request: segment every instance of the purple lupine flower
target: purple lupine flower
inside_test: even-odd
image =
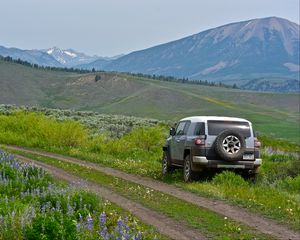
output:
[[[98,233],[102,240],[109,240],[110,238],[110,233],[109,235],[108,230],[106,226],[104,226],[102,230],[98,232]]]
[[[135,240],[140,240],[141,238],[141,232],[139,231],[135,238]]]
[[[121,218],[120,217],[117,221],[117,224],[120,229],[124,228],[123,227],[123,222]]]
[[[68,215],[72,215],[74,211],[74,210],[70,203],[70,197],[68,194],[67,201],[67,213]]]
[[[76,225],[77,232],[80,232],[81,227],[81,223],[79,222],[77,222]]]
[[[124,236],[124,240],[130,240],[131,236],[129,233],[125,233]]]
[[[104,225],[106,224],[106,216],[105,212],[103,212],[100,214],[99,221],[102,225]]]
[[[88,230],[91,230],[93,227],[93,220],[90,214],[86,217],[87,225]]]
[[[107,227],[105,225],[100,233],[102,237],[102,234],[104,236],[107,232]]]

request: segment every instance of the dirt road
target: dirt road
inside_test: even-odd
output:
[[[235,206],[229,204],[219,200],[215,200],[199,196],[183,190],[171,185],[166,184],[159,181],[148,178],[130,174],[112,168],[101,166],[101,165],[81,160],[52,153],[33,150],[21,147],[11,146],[7,146],[8,148],[18,150],[43,156],[50,157],[63,161],[78,164],[82,166],[89,167],[101,172],[139,184],[160,191],[196,205],[210,210],[230,218],[236,221],[254,228],[263,233],[271,235],[279,239],[291,239],[300,240],[300,232],[292,230],[285,226],[274,221],[250,212],[245,209]]]
[[[129,211],[142,221],[155,227],[160,233],[173,239],[180,240],[189,240],[193,239],[198,240],[203,240],[208,239],[198,231],[188,227],[183,223],[169,218],[162,214],[158,213],[124,197],[106,188],[102,187],[98,184],[88,181],[84,180],[65,171],[55,167],[22,156],[16,155],[17,159],[23,162],[32,163],[37,166],[42,168],[51,174],[58,179],[66,181],[75,186],[82,188],[86,188],[93,192],[97,193],[102,197]]]

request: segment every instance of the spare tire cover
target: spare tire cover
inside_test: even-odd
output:
[[[215,144],[215,149],[218,155],[224,160],[234,161],[235,160],[242,160],[246,145],[244,136],[235,130],[227,129],[220,133],[216,139]]]

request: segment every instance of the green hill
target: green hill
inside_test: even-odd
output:
[[[0,60],[0,103],[6,104],[29,105],[36,105],[45,107],[81,110],[88,110],[111,114],[119,114],[170,120],[177,120],[182,117],[192,115],[223,115],[247,118],[253,122],[258,132],[263,134],[285,139],[295,142],[299,142],[299,94],[284,94],[255,92],[224,88],[171,82],[166,82],[116,73],[96,73],[82,74],[58,71],[52,71],[33,68]]]

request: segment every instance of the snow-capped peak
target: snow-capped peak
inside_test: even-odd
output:
[[[46,52],[50,55],[52,55],[54,53],[62,53],[60,52],[64,51],[59,48],[54,46],[54,47],[47,49]]]
[[[63,50],[64,53],[74,58],[74,57],[78,57],[76,56],[78,55],[73,52],[67,51],[68,50]]]
[[[47,52],[50,56],[53,52],[55,50],[52,48],[50,49],[48,49]]]
[[[53,57],[63,65],[68,67],[72,67],[78,65],[78,64],[87,63],[91,62],[99,58],[96,56],[91,57],[83,53],[80,53],[72,49],[61,49],[57,47],[53,47],[42,51],[47,53]]]

